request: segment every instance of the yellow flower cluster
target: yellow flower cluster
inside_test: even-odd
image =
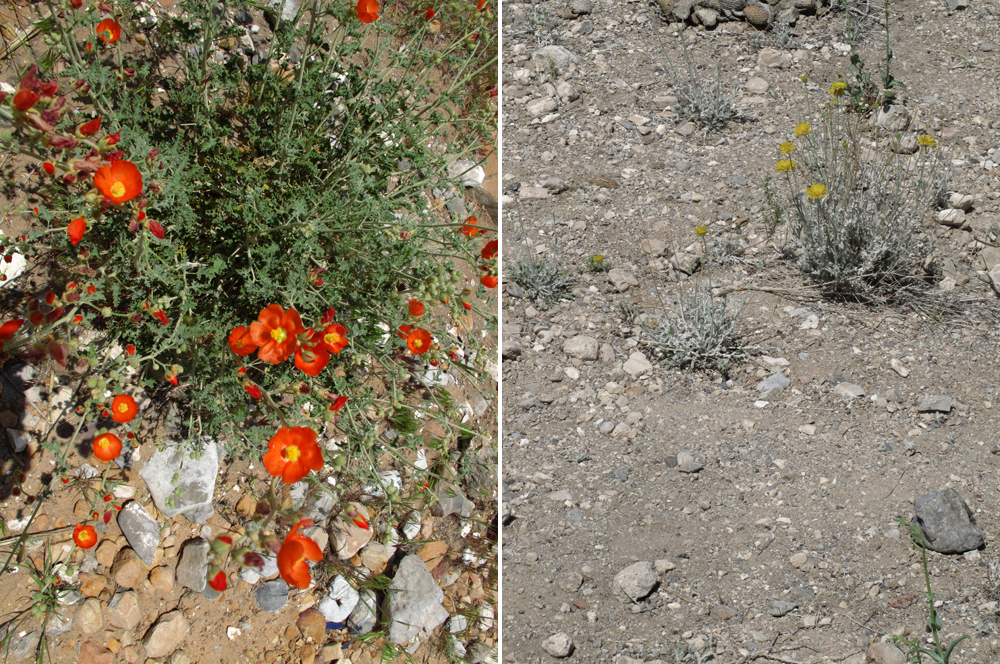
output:
[[[919,145],[926,147],[936,147],[936,140],[934,137],[927,135],[922,135],[918,137]]]
[[[776,167],[777,172],[782,173],[789,171],[795,168],[795,164],[793,160],[789,159],[782,159],[777,162]]]
[[[808,122],[804,122],[799,124],[795,127],[794,134],[800,137],[807,135],[811,132],[811,127]]]
[[[780,151],[783,155],[787,155],[791,153],[791,152],[795,150],[795,145],[790,142],[786,141],[780,145]]]
[[[834,96],[839,97],[844,96],[847,86],[846,82],[841,81],[835,81],[831,86],[829,93]]]
[[[814,200],[822,198],[827,194],[827,188],[822,184],[817,183],[809,186],[806,193],[809,197]]]

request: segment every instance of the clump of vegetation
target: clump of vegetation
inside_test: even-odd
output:
[[[678,30],[687,77],[681,75],[671,59],[666,54],[666,50],[658,34],[654,30],[673,81],[672,93],[678,98],[674,110],[682,117],[687,118],[701,125],[707,131],[720,131],[734,115],[734,105],[737,97],[734,88],[724,89],[720,63],[716,68],[715,80],[706,80],[699,75],[684,41],[684,30]]]
[[[572,285],[573,279],[556,261],[544,258],[536,259],[530,258],[526,260],[518,260],[510,269],[509,278],[524,290],[525,296],[534,301],[541,306],[548,307],[564,292]]]

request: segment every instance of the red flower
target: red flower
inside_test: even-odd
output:
[[[47,350],[54,361],[63,366],[66,366],[66,357],[64,348],[61,344],[54,342],[48,343]]]
[[[97,541],[97,535],[94,526],[78,524],[74,527],[73,538],[76,545],[83,549],[89,549],[95,545]]]
[[[94,440],[93,447],[94,455],[99,459],[103,461],[109,462],[120,456],[122,449],[122,441],[116,435],[109,433],[105,433]]]
[[[477,10],[481,12],[486,5],[487,3],[487,0],[479,0],[477,6]]]
[[[125,350],[127,355],[132,356],[134,356],[136,351],[135,346],[131,344],[127,345]]]
[[[281,427],[269,441],[269,450],[262,456],[265,467],[272,476],[281,476],[285,483],[290,484],[300,481],[312,470],[317,471],[323,467],[322,454],[316,441],[317,433],[308,427]]]
[[[168,325],[168,319],[165,313],[161,310],[153,310],[152,315],[164,325]]]
[[[70,0],[70,3],[73,9],[80,9],[82,6],[82,0]]]
[[[483,275],[480,280],[482,285],[490,289],[494,288],[499,284],[497,277],[490,275]]]
[[[137,403],[135,402],[134,398],[128,395],[116,395],[113,400],[111,409],[113,419],[119,423],[123,423],[131,421],[136,415],[138,411]]]
[[[79,126],[77,132],[84,137],[92,135],[100,129],[102,119],[101,117],[97,117]]]
[[[87,229],[87,224],[84,217],[74,218],[67,228],[69,238],[72,244],[75,245],[82,239]]]
[[[370,530],[370,526],[367,520],[361,514],[357,514],[352,516],[352,520],[357,527],[367,530]]]
[[[279,304],[271,304],[260,312],[258,321],[251,324],[250,329],[250,340],[261,348],[257,356],[262,360],[276,365],[288,358],[295,349],[297,335],[305,332],[299,314],[293,309],[284,310]]]
[[[471,216],[464,221],[465,225],[458,231],[462,234],[469,238],[475,237],[478,233],[480,229],[474,225],[478,222],[477,217]]]
[[[498,240],[492,240],[485,245],[481,252],[481,255],[484,260],[489,260],[493,259],[496,255],[498,250]]]
[[[73,319],[73,323],[77,325],[81,324],[84,318],[80,315],[75,315]]]
[[[414,299],[410,299],[408,305],[408,310],[409,314],[413,317],[418,318],[424,315],[425,311],[423,303],[419,300]]]
[[[211,588],[219,592],[226,590],[227,586],[227,579],[224,571],[220,570],[209,579],[208,583]]]
[[[466,310],[471,311],[472,307],[471,303],[467,301],[462,301],[463,306]]]
[[[306,559],[316,562],[320,561],[324,555],[316,543],[308,537],[298,534],[298,529],[311,527],[313,523],[310,518],[297,522],[285,539],[277,556],[277,564],[282,578],[288,584],[300,589],[306,589],[312,580]]]
[[[432,8],[428,8],[425,14],[425,18],[430,21],[434,16],[436,11]]]
[[[250,354],[256,350],[259,346],[250,339],[249,329],[244,326],[235,327],[229,336],[229,343],[233,352],[239,356],[245,356]]]
[[[176,372],[172,371],[166,376],[166,380],[172,384],[172,385],[177,386],[178,384],[178,377]]]
[[[88,295],[92,295],[96,293],[96,287],[93,285],[88,285],[87,289],[87,293]]]
[[[54,175],[55,171],[55,167],[53,163],[47,161],[42,164],[43,170],[50,176]]]
[[[164,239],[165,235],[164,229],[161,224],[151,219],[148,223],[148,227],[151,233],[159,239]],[[143,215],[145,213],[139,213]]]
[[[113,43],[119,39],[121,32],[121,26],[117,22],[109,18],[103,20],[97,25],[96,30],[98,38],[107,43]]]
[[[25,319],[14,319],[16,320],[9,321],[0,326],[0,341],[5,341],[11,338],[25,322]]]
[[[324,314],[321,320],[321,325],[326,325],[330,323],[334,320],[336,313],[335,307],[330,307]]]
[[[247,381],[243,385],[244,389],[252,398],[257,399],[262,399],[262,394],[259,388],[255,385]]]
[[[411,333],[412,327],[411,325],[403,325],[398,328],[397,336],[405,340],[409,335]]]
[[[329,326],[323,331],[322,342],[326,350],[333,354],[338,354],[350,343],[346,336],[346,328],[338,324],[334,324]]]
[[[106,198],[110,199],[115,206],[133,199],[141,192],[143,184],[142,176],[135,164],[126,160],[118,160],[114,164],[102,166],[94,175],[94,184]]]
[[[296,349],[294,362],[296,367],[304,372],[307,376],[315,376],[319,374],[329,361],[330,357],[325,344],[319,339],[315,339],[309,343],[305,343],[301,345]]]
[[[380,3],[376,0],[359,0],[356,9],[357,15],[360,21],[367,24],[373,22],[379,18]]]
[[[348,396],[338,396],[334,401],[329,408],[330,411],[335,412],[339,411],[348,401]]]
[[[13,104],[16,109],[23,112],[30,110],[37,102],[40,98],[40,95],[32,91],[23,89],[16,93],[13,99]]]
[[[120,130],[114,134],[106,135],[99,143],[99,145],[102,149],[114,146],[120,141],[121,134],[121,130]]]
[[[421,328],[415,328],[407,337],[406,342],[409,349],[413,354],[418,355],[426,353],[430,349],[431,339],[430,333]]]

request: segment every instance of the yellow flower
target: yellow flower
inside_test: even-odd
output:
[[[699,236],[703,236],[707,234],[708,230],[706,226],[700,226],[695,229],[695,234]]]
[[[840,81],[835,81],[832,85],[829,91],[830,94],[834,96],[839,97],[843,96],[846,90],[847,86],[846,82]]]
[[[806,76],[802,76],[801,75],[800,80],[804,83],[808,81],[808,77]]]
[[[819,199],[823,197],[827,194],[827,188],[822,184],[817,183],[810,186],[807,190],[807,195],[812,199]]]
[[[596,264],[600,264],[603,263],[604,257],[603,255],[596,255],[592,256],[592,262]]]
[[[811,132],[811,127],[808,122],[804,122],[797,125],[793,133],[797,136],[805,136]]]
[[[927,147],[936,147],[936,139],[929,135],[922,135],[918,137],[919,145]]]
[[[790,142],[786,141],[780,145],[780,150],[783,155],[787,155],[791,153],[791,152],[795,150],[795,146]]]
[[[781,173],[789,171],[795,168],[795,164],[793,160],[789,159],[784,159],[777,162],[776,167],[777,172]]]

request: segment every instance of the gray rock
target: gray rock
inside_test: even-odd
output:
[[[693,9],[693,3],[689,0],[680,0],[674,3],[671,12],[674,18],[683,23],[689,19]]]
[[[798,605],[794,602],[790,602],[782,600],[769,599],[768,601],[767,612],[774,617],[781,617],[793,611]]]
[[[166,447],[155,454],[146,464],[140,473],[148,488],[155,505],[168,518],[181,514],[194,524],[201,524],[208,520],[214,512],[213,499],[215,484],[219,472],[220,450],[216,443],[208,437],[204,437],[202,450],[199,459],[193,459],[188,448],[192,443]],[[180,481],[174,485],[174,474],[179,474]]]
[[[952,405],[952,397],[944,395],[934,395],[923,397],[918,404],[918,412],[936,412],[947,413],[951,411]]]
[[[524,108],[527,113],[533,117],[539,117],[555,111],[558,107],[558,103],[556,99],[552,97],[544,97],[527,103]]]
[[[273,10],[277,10],[280,4],[281,8],[281,15],[282,21],[291,21],[295,19],[298,11],[298,5],[297,0],[272,0],[269,7]]]
[[[678,464],[677,469],[680,473],[690,474],[697,473],[704,469],[704,464],[695,462],[684,463]]]
[[[623,370],[630,375],[634,377],[639,376],[652,370],[653,366],[647,359],[643,353],[637,351],[632,353],[627,361],[623,364]]]
[[[762,397],[766,397],[771,392],[775,390],[780,390],[790,385],[790,379],[778,371],[757,384],[757,389],[761,394]]]
[[[762,67],[784,69],[789,67],[793,61],[793,57],[791,54],[779,49],[765,48],[760,51],[758,55],[758,62]]]
[[[403,558],[399,565],[388,595],[389,640],[393,643],[400,644],[407,643],[423,631],[429,632],[445,621],[449,616],[448,612],[442,605],[444,594],[431,575],[424,562],[419,556],[411,554]]]
[[[566,340],[563,345],[563,351],[570,356],[582,360],[597,360],[600,347],[598,341],[591,337],[583,335],[578,335]]]
[[[285,581],[281,579],[274,580],[262,583],[256,590],[254,594],[255,600],[259,609],[266,612],[275,613],[284,607],[287,602],[289,591],[289,587]]]
[[[900,649],[891,643],[882,642],[878,642],[871,645],[865,655],[864,661],[876,664],[906,664],[909,660]]]
[[[979,50],[983,52],[991,52],[996,49],[996,45],[991,42],[981,42],[979,46]]]
[[[13,646],[7,651],[10,657],[14,661],[23,661],[34,660],[35,652],[40,639],[40,635],[38,631],[30,631],[22,637],[18,638],[15,634],[12,638]]]
[[[442,512],[442,518],[454,514],[458,514],[464,518],[470,517],[475,507],[474,503],[465,497],[459,487],[451,483],[443,483],[438,491],[437,496]]]
[[[900,105],[890,105],[881,107],[878,112],[876,120],[876,125],[891,133],[903,132],[908,129],[911,119],[910,115],[906,108]]]
[[[836,394],[848,399],[851,399],[863,397],[866,393],[864,389],[858,385],[846,382],[840,382],[833,389],[834,394]]]
[[[706,8],[698,8],[694,12],[698,20],[705,28],[710,29],[716,27],[718,20],[718,13],[714,9]]]
[[[504,339],[502,346],[502,359],[509,360],[517,359],[522,353],[522,348],[515,340],[509,339]]]
[[[542,642],[541,646],[544,651],[553,657],[558,658],[564,658],[569,656],[573,652],[574,645],[570,636],[562,631],[549,637]]]
[[[49,617],[45,627],[45,632],[46,636],[56,636],[67,633],[73,626],[73,621],[71,617],[67,615],[61,615],[53,613]]]
[[[942,553],[957,554],[978,549],[984,545],[984,533],[977,525],[972,511],[958,493],[950,488],[943,491],[937,491],[922,495],[914,501],[915,517],[914,522],[920,529],[928,549]]]
[[[374,592],[367,588],[360,593],[360,598],[347,620],[347,625],[351,633],[356,635],[370,633],[374,628],[376,624],[376,618],[375,611],[377,599]]]
[[[619,292],[626,292],[630,287],[639,285],[638,281],[634,276],[622,269],[618,268],[613,268],[608,273],[608,281],[614,285]]]
[[[676,127],[674,131],[679,135],[686,137],[693,135],[697,130],[697,126],[694,122],[690,121],[685,121]]]
[[[549,66],[555,68],[559,74],[565,73],[568,69],[570,64],[578,61],[578,57],[564,47],[555,45],[549,45],[543,47],[531,55],[533,60],[547,61]]]
[[[765,79],[758,77],[753,77],[747,81],[746,86],[747,91],[753,94],[758,95],[766,93],[769,88],[769,84]]]
[[[573,0],[570,4],[570,11],[577,16],[592,14],[594,7],[593,0]]]
[[[470,160],[463,159],[459,159],[448,166],[449,177],[462,183],[464,187],[474,187],[482,184],[485,177],[485,172],[483,167]]]
[[[137,501],[131,500],[124,505],[118,516],[118,525],[131,547],[147,567],[153,567],[156,549],[159,545],[161,528],[154,518]]]
[[[187,542],[182,549],[180,558],[176,570],[176,581],[179,586],[190,588],[196,592],[203,592],[206,586],[209,561],[209,554],[210,544],[203,539],[197,538]]]
[[[463,217],[467,216],[468,212],[467,208],[463,199],[457,196],[449,199],[446,205],[449,212],[458,217]]]
[[[948,8],[954,11],[957,10],[966,9],[968,6],[968,0],[947,0]]]
[[[356,607],[360,598],[359,594],[347,581],[344,577],[337,575],[331,583],[327,594],[322,597],[317,605],[317,609],[323,614],[327,622],[340,623],[345,623]]]
[[[613,579],[612,588],[615,595],[622,599],[634,602],[641,600],[650,594],[659,582],[652,563],[647,561],[641,561],[627,567],[618,573]]]

